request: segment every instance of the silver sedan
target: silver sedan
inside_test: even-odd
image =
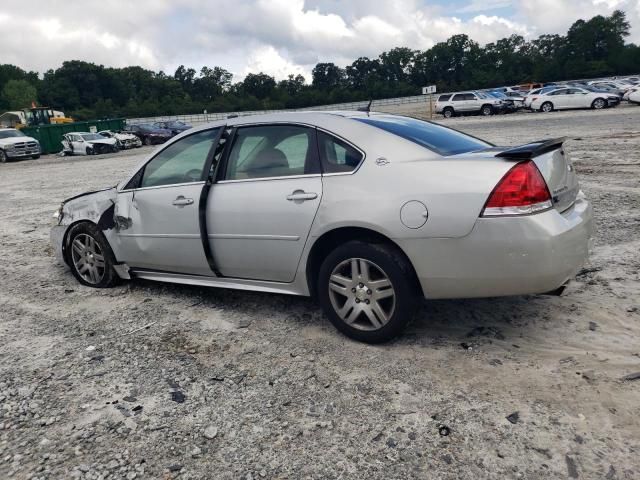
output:
[[[51,236],[56,255],[83,285],[107,288],[122,279],[139,278],[186,284],[313,296],[336,327],[350,337],[370,343],[386,341],[399,333],[411,318],[420,299],[484,297],[559,292],[581,267],[587,256],[592,227],[592,210],[578,186],[577,176],[560,139],[540,141],[513,148],[499,147],[437,124],[395,115],[355,112],[298,112],[234,118],[191,129],[159,148],[115,187],[70,198],[59,207]]]

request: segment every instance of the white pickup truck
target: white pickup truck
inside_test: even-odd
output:
[[[19,130],[11,128],[0,128],[0,163],[3,163],[10,159],[16,159],[29,157],[35,159],[40,158],[41,150],[39,142],[34,138],[26,136]]]

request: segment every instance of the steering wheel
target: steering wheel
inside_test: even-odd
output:
[[[184,178],[185,182],[195,182],[200,180],[202,172],[198,169],[192,169],[184,174]]]

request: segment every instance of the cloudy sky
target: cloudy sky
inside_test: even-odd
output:
[[[359,56],[375,57],[383,51],[399,45],[423,50],[457,33],[465,33],[482,44],[516,33],[532,38],[544,33],[564,33],[577,18],[588,18],[597,14],[607,15],[615,9],[624,9],[632,26],[631,42],[640,43],[640,0],[225,0],[103,0],[96,2],[81,0],[23,0],[18,3],[3,2],[0,11],[0,63],[10,63],[41,72],[59,66],[63,60],[79,59],[111,66],[136,65],[172,73],[180,63],[199,69],[202,65],[223,67],[233,72],[236,81],[248,73],[262,71],[280,79],[291,73],[301,73],[308,78],[312,67],[319,61],[331,61],[344,66]]]

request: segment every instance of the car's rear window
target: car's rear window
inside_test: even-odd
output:
[[[408,117],[396,116],[376,115],[369,117],[358,117],[353,119],[371,125],[420,145],[443,156],[453,155],[485,149],[493,145],[452,129],[428,122]]]

